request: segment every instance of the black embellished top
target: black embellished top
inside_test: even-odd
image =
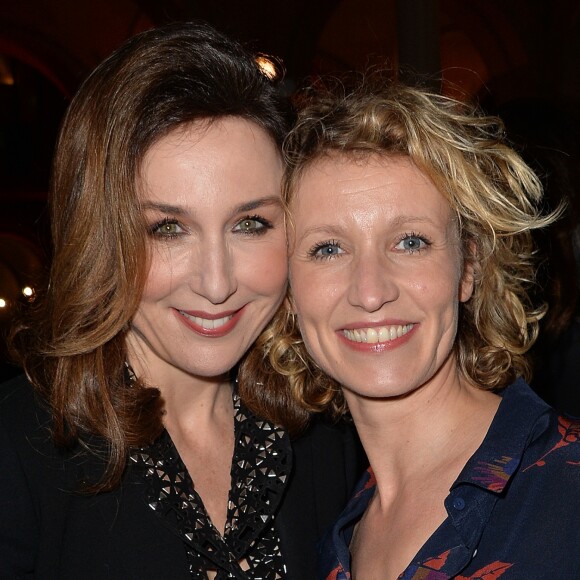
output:
[[[286,568],[274,522],[275,513],[280,502],[291,468],[291,454],[289,438],[283,429],[263,420],[257,419],[243,404],[238,395],[234,392],[235,428],[235,446],[231,469],[231,481],[225,530],[223,537],[213,525],[206,512],[202,501],[168,433],[164,433],[152,446],[134,451],[131,455],[133,466],[147,482],[146,492],[148,505],[169,527],[181,537],[187,556],[190,578],[207,580],[209,571],[215,572],[217,580],[234,579],[281,579],[286,577]]]
[[[235,399],[235,449],[231,469],[232,482],[226,530],[222,536],[213,528],[190,478],[169,436],[165,433],[152,446],[135,451],[120,485],[111,491],[95,494],[79,493],[82,481],[98,481],[104,471],[104,457],[81,448],[63,449],[54,445],[51,434],[52,416],[46,402],[36,394],[24,375],[0,386],[0,577],[70,580],[129,580],[210,578],[315,580],[316,543],[343,508],[365,463],[351,425],[335,425],[316,418],[306,432],[292,442],[292,459],[287,434],[253,416]]]

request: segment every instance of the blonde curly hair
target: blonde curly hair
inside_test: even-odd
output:
[[[303,174],[317,160],[329,154],[403,156],[410,158],[435,184],[448,201],[457,218],[464,259],[472,261],[476,276],[473,297],[460,307],[460,319],[455,347],[460,373],[482,389],[497,391],[507,386],[519,375],[529,380],[530,367],[525,354],[536,340],[539,322],[545,311],[544,304],[534,304],[532,288],[535,276],[535,260],[531,230],[544,227],[556,219],[558,212],[547,215],[541,213],[542,187],[538,178],[508,143],[500,119],[483,115],[472,105],[390,80],[379,74],[364,78],[352,89],[340,82],[311,88],[301,96],[297,123],[285,141],[286,170],[284,184],[285,201],[289,206]],[[319,369],[307,352],[287,300],[244,364],[241,373],[247,378],[261,375],[264,387],[254,392],[254,405],[259,411],[294,427],[306,423],[309,413],[329,409],[338,416],[346,411],[340,387]],[[293,227],[290,214],[288,227]]]

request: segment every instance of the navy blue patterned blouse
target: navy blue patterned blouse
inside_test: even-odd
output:
[[[453,485],[445,501],[448,517],[423,546],[399,578],[405,580],[441,580],[452,578],[463,580],[549,580],[580,579],[580,421],[560,416],[535,395],[523,380],[519,380],[505,390],[497,413],[481,446],[470,459]],[[355,525],[359,521],[375,491],[375,480],[370,468],[359,483],[351,500],[335,525],[321,543],[319,578],[327,580],[346,580],[351,578],[349,546]]]

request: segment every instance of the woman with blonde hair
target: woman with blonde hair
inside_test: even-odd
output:
[[[288,204],[291,294],[262,347],[280,377],[278,386],[270,381],[266,404],[287,381],[294,399],[310,413],[326,409],[351,414],[371,465],[344,511],[320,547],[320,579],[500,578],[580,578],[577,520],[580,515],[580,423],[558,415],[532,392],[525,381],[531,375],[526,353],[535,340],[544,308],[530,299],[535,267],[531,232],[556,218],[539,212],[542,192],[538,179],[506,142],[499,119],[483,116],[468,105],[372,75],[350,90],[347,85],[313,89],[302,100],[297,123],[286,142],[286,200]]]

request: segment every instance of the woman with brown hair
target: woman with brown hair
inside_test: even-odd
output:
[[[145,32],[129,40],[89,76],[70,105],[58,141],[50,198],[54,254],[48,284],[29,319],[14,330],[13,347],[27,375],[0,387],[0,569],[2,578],[307,578],[313,576],[315,540],[345,500],[350,484],[346,468],[356,452],[348,431],[320,423],[291,445],[285,429],[255,416],[244,403],[244,394],[263,385],[236,385],[234,369],[278,308],[286,289],[287,274],[284,217],[280,191],[282,168],[280,149],[286,130],[284,108],[275,86],[261,72],[250,53],[205,24],[180,24]],[[346,474],[339,482],[329,479],[330,462]]]
[[[539,212],[542,192],[538,178],[506,143],[499,119],[483,116],[468,105],[372,75],[351,89],[314,90],[304,98],[296,125],[287,140],[286,200],[289,205],[290,297],[261,346],[298,402],[312,412],[331,408],[339,416],[349,410],[371,464],[334,527],[320,546],[320,577],[334,580],[479,578],[526,579],[580,578],[578,519],[580,512],[580,422],[558,415],[533,393],[525,381],[530,375],[526,352],[535,341],[544,307],[530,299],[535,271],[532,231],[549,225],[556,217]],[[275,394],[281,387],[270,381],[266,387]]]

